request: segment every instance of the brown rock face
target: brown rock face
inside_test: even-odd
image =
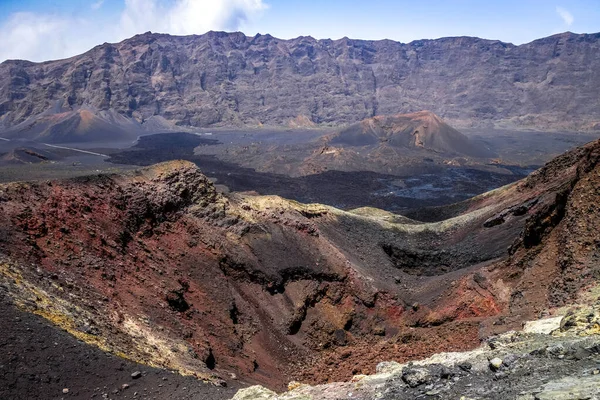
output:
[[[163,163],[126,175],[99,176],[41,183],[13,183],[0,186],[0,286],[23,308],[46,317],[84,341],[135,360],[214,379],[237,375],[244,382],[258,382],[281,389],[292,378],[309,382],[347,379],[354,374],[372,372],[379,361],[417,359],[437,352],[473,348],[490,333],[513,329],[550,307],[566,305],[598,280],[600,254],[597,242],[600,142],[595,142],[559,157],[526,179],[456,205],[425,211],[430,223],[422,223],[372,209],[346,212],[319,205],[304,205],[279,198],[217,193],[206,177],[190,162]]]
[[[210,32],[204,35],[179,37],[147,33],[116,44],[103,44],[79,56],[64,60],[35,63],[24,61],[6,61],[0,65],[0,120],[4,130],[35,119],[44,113],[70,112],[85,106],[95,112],[108,111],[144,124],[158,116],[179,125],[204,126],[242,126],[275,125],[348,124],[379,115],[390,115],[428,109],[457,126],[499,123],[541,127],[591,129],[600,122],[600,106],[597,94],[600,90],[600,80],[595,72],[600,68],[600,34],[582,35],[564,33],[519,46],[501,42],[465,37],[415,41],[407,44],[390,41],[336,40],[315,40],[311,36],[282,41],[269,35],[248,37],[240,33]],[[29,124],[23,124],[11,133],[16,136],[29,134]]]

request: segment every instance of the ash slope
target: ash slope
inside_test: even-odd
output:
[[[218,382],[231,379],[233,372],[242,383],[259,383],[280,390],[290,378],[313,383],[347,380],[354,374],[373,372],[377,362],[393,359],[400,361],[424,357],[442,351],[476,348],[482,337],[514,328],[550,307],[568,304],[598,275],[598,249],[597,242],[600,142],[595,142],[559,157],[523,181],[477,197],[447,211],[449,220],[422,224],[376,210],[343,211],[319,205],[304,205],[273,196],[221,195],[191,162],[167,162],[126,175],[108,175],[40,183],[13,183],[0,186],[0,277],[7,292],[20,307],[43,316],[82,340],[135,361],[177,370]]]
[[[56,328],[53,324],[39,316],[18,310],[4,293],[4,288],[0,286],[0,314],[2,325],[0,332],[0,345],[3,349],[0,355],[0,397],[5,400],[40,399],[54,400],[103,398],[118,399],[155,397],[182,400],[204,399],[219,400],[231,398],[235,392],[235,384],[225,388],[167,371],[137,364],[83,343],[68,333]],[[131,376],[137,370],[143,375],[136,379]],[[65,387],[70,392],[66,395],[62,392]]]
[[[27,120],[7,132],[7,136],[19,139],[23,139],[61,143],[92,142],[101,143],[133,141],[141,131],[140,127],[136,123],[114,113],[108,112],[95,113],[85,108],[73,111],[66,108],[53,113],[46,113]]]
[[[503,42],[467,37],[457,37],[416,41],[406,44],[391,41],[339,40],[316,40],[310,37],[283,40],[267,35],[248,37],[241,33],[210,32],[204,35],[179,37],[148,33],[114,44],[104,44],[74,58],[38,63],[11,60],[0,64],[0,127],[11,129],[20,124],[35,124],[40,115],[75,111],[84,108],[96,113],[109,112],[137,123],[144,123],[156,117],[180,125],[198,126],[323,125],[347,124],[375,116],[429,109],[457,126],[497,124],[559,129],[598,129],[600,120],[599,90],[600,34],[559,34],[518,46]],[[19,129],[10,135],[30,135],[27,130]]]
[[[27,147],[17,147],[6,153],[0,153],[0,166],[9,165],[16,165],[38,163],[46,162],[48,161],[57,159],[58,157],[49,152],[38,149]]]

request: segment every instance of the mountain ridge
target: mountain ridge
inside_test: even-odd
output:
[[[428,109],[459,128],[472,125],[531,127],[553,129],[600,129],[600,102],[595,94],[600,90],[600,79],[595,72],[600,64],[600,34],[559,34],[517,46],[499,41],[467,37],[456,37],[420,40],[405,44],[389,40],[315,39],[306,36],[284,41],[267,34],[249,37],[242,33],[210,32],[204,35],[182,36],[145,33],[115,44],[102,44],[79,56],[41,63],[7,60],[0,65],[0,125],[5,130],[60,105],[66,111],[86,107],[98,112],[110,110],[141,123],[154,116],[160,116],[177,125],[198,127],[209,126],[285,126],[298,117],[320,126],[339,126],[378,115],[404,113]]]
[[[303,40],[305,39],[319,42],[326,41],[331,42],[350,41],[367,42],[371,43],[376,42],[390,42],[405,45],[409,45],[422,42],[448,40],[465,39],[470,39],[492,43],[500,43],[507,46],[516,47],[532,44],[537,42],[555,38],[561,38],[577,36],[599,36],[600,32],[594,33],[578,33],[567,31],[554,34],[517,45],[511,42],[507,42],[497,39],[481,38],[477,36],[462,35],[454,36],[447,36],[436,38],[427,38],[417,39],[406,42],[399,41],[387,38],[379,39],[366,39],[352,38],[345,36],[337,39],[327,38],[317,38],[310,35],[301,35],[293,38],[285,39],[276,37],[270,34],[264,34],[258,33],[254,35],[247,35],[241,31],[221,31],[210,30],[203,34],[179,35],[149,31],[137,34],[129,38],[124,39],[118,42],[106,42],[94,46],[90,49],[80,54],[69,57],[47,60],[38,62],[19,58],[3,60],[0,64],[9,63],[23,63],[28,65],[49,63],[73,59],[101,47],[108,45],[115,45],[141,37],[146,37],[150,36],[155,37],[186,38],[190,37],[196,38],[208,35],[222,36],[225,35],[242,35],[248,38],[259,38],[263,37],[273,39],[285,41]]]

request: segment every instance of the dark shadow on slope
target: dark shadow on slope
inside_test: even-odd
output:
[[[157,398],[185,399],[189,398],[220,399],[229,399],[236,393],[239,384],[233,380],[226,389],[191,377],[186,377],[167,371],[138,364],[104,352],[97,348],[84,343],[39,316],[18,310],[0,288],[0,389],[0,399],[80,399],[101,398],[106,395],[113,399],[132,398],[135,392],[142,393],[150,393]],[[137,379],[133,379],[131,375],[134,371],[139,371],[143,374]],[[63,389],[68,389],[68,394],[63,394]]]

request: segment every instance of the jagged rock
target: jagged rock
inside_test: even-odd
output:
[[[503,364],[503,360],[499,358],[496,357],[496,358],[491,359],[489,363],[490,369],[492,369],[492,371],[497,371],[501,368]]]
[[[136,371],[131,374],[131,378],[136,379],[140,379],[138,378],[142,377],[142,373],[140,371]]]
[[[183,312],[187,311],[190,307],[184,297],[184,294],[182,290],[174,290],[167,293],[166,298],[165,298],[170,308],[178,312]]]
[[[501,214],[502,215],[495,216],[489,219],[484,222],[483,226],[487,228],[492,227],[503,224],[505,221],[505,215]]]
[[[554,317],[533,321],[529,321],[524,325],[523,331],[527,333],[532,333],[549,334],[556,330],[560,328],[563,317]]]
[[[595,334],[600,333],[600,304],[592,307],[579,307],[568,312],[560,321],[560,333],[571,332],[569,333],[576,332],[582,334]]]
[[[397,371],[401,368],[401,364],[398,363],[393,361],[385,361],[377,364],[376,368],[376,372],[381,374],[386,373],[392,373]]]
[[[518,355],[514,354],[509,354],[502,358],[502,365],[503,365],[509,368],[513,366],[520,358]]]
[[[558,344],[556,345],[550,346],[546,348],[545,352],[551,356],[555,356],[556,357],[560,355],[564,355],[566,350],[562,344]]]
[[[472,368],[472,364],[469,362],[465,362],[467,361],[463,362],[462,362],[457,365],[461,370],[467,372],[471,370]]]
[[[386,332],[386,330],[385,326],[384,326],[378,325],[380,326],[375,326],[372,331],[373,335],[380,336],[385,336]]]
[[[419,386],[423,384],[429,383],[432,377],[429,370],[427,368],[423,368],[407,367],[402,372],[402,380],[408,385],[413,388]]]
[[[357,374],[359,375],[354,375],[351,380],[351,382],[358,382],[367,377],[367,375],[361,374]]]

